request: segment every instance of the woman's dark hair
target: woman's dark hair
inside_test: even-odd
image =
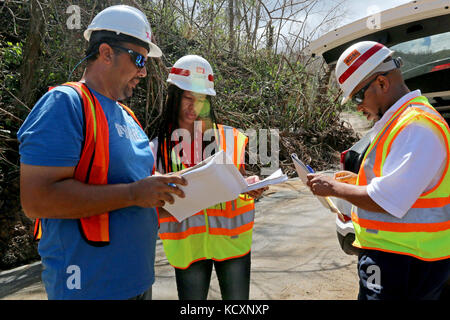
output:
[[[181,103],[183,92],[185,91],[170,83],[168,87],[168,92],[160,123],[157,129],[158,145],[156,160],[157,168],[160,163],[165,173],[174,171],[172,167],[172,150],[180,141],[171,141],[173,131],[179,128],[178,117],[181,107]],[[210,114],[209,116],[213,126],[217,123],[210,95],[205,96],[209,100],[210,106]],[[177,160],[177,166],[176,171],[182,170],[181,165]],[[202,155],[206,145],[205,140],[202,144]]]

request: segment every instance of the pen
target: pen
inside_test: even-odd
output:
[[[310,173],[314,173],[314,171],[310,166],[306,164],[307,165],[305,165]]]

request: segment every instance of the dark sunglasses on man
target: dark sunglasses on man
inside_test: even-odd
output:
[[[111,47],[119,49],[128,53],[129,54],[132,61],[138,68],[144,68],[147,60],[146,57],[142,55],[139,53],[127,48],[121,46],[115,45],[111,45]]]
[[[389,71],[382,74],[379,74],[367,84],[352,96],[351,100],[356,104],[358,105],[362,103],[364,100],[364,96],[365,92],[370,86],[380,75],[385,76],[389,73]]]
[[[380,75],[385,76],[390,72],[396,68],[400,68],[403,66],[403,62],[401,57],[397,57],[387,62],[389,63],[393,62],[395,67],[395,68],[384,73],[378,75],[356,93],[352,96],[351,100],[357,105],[361,104],[364,100],[364,96],[365,92],[370,86]]]

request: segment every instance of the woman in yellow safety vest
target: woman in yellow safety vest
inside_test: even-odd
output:
[[[175,269],[176,280],[179,300],[205,300],[208,294],[213,264],[216,271],[223,299],[249,299],[250,273],[250,255],[254,217],[254,198],[260,197],[265,188],[240,195],[237,199],[207,208],[180,222],[163,209],[159,208],[160,235],[168,261]],[[212,153],[222,150],[226,153],[243,175],[245,175],[244,161],[245,157],[245,149],[248,139],[244,134],[234,128],[216,123],[211,103],[211,96],[215,96],[213,71],[208,61],[198,55],[188,55],[179,59],[171,69],[168,79],[169,86],[166,104],[156,138],[152,140],[151,146],[156,158],[157,171],[161,173],[176,172],[192,166],[209,156],[206,150],[213,150]],[[259,180],[257,176],[247,177],[247,182],[255,182]]]

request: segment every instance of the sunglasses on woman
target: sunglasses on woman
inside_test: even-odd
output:
[[[147,60],[145,56],[141,55],[141,54],[130,49],[126,48],[116,45],[111,45],[111,47],[119,49],[128,53],[129,54],[132,61],[138,68],[143,68],[145,65]]]

